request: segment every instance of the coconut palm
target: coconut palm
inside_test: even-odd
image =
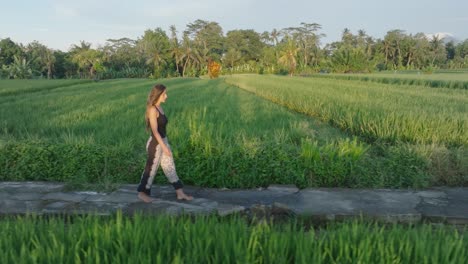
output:
[[[31,42],[25,49],[28,56],[28,60],[32,63],[31,67],[34,71],[41,72],[41,75],[45,71],[47,71],[47,78],[51,80],[52,74],[52,70],[53,70],[56,59],[52,50],[48,48],[44,45],[36,41]]]
[[[94,76],[93,62],[96,63],[94,59],[95,52],[90,52],[91,48],[91,43],[86,42],[81,40],[79,45],[73,44],[70,50],[71,60],[72,62],[77,64],[79,73],[81,75],[80,69],[81,70],[85,71],[83,72],[88,72],[91,78]]]
[[[86,42],[84,41],[80,41],[80,45],[73,44],[70,50],[70,53],[77,53],[91,49],[91,43]]]
[[[239,61],[241,58],[242,57],[241,52],[233,48],[230,48],[224,55],[223,60],[229,67],[233,68],[235,63]]]
[[[413,58],[413,63],[415,67],[420,69],[426,66],[430,63],[430,59],[429,55],[430,51],[430,45],[428,40],[425,34],[423,33],[418,33],[414,35],[415,44],[415,48]]]
[[[153,67],[154,78],[160,76],[160,67],[167,64],[167,60],[169,56],[170,44],[169,39],[166,34],[161,28],[158,28],[154,30],[145,30],[143,38],[139,39],[137,45],[140,51],[142,52],[145,59],[145,64],[154,66]]]
[[[45,67],[47,70],[47,78],[50,79],[51,79],[52,75],[52,72],[56,59],[53,53],[53,51],[47,48],[46,48],[41,55],[41,60],[45,66]]]
[[[271,33],[270,34],[272,40],[273,40],[274,45],[275,47],[278,43],[278,39],[281,35],[281,34],[277,29],[273,29]]]
[[[269,32],[268,31],[264,31],[264,32],[260,34],[260,38],[263,43],[268,44],[272,42],[272,39]]]
[[[45,46],[42,46],[39,50],[39,54],[38,61],[39,59],[41,66],[42,64],[42,70],[47,70],[47,78],[50,79],[52,78],[52,73],[56,59],[53,51]]]
[[[161,51],[160,52],[156,46],[151,46],[153,47],[148,47],[148,50],[151,54],[147,57],[146,62],[146,64],[155,66],[154,67],[155,71],[159,70],[159,68],[167,63],[164,57],[163,58],[163,54]]]
[[[187,34],[184,34],[182,46],[182,53],[180,59],[182,61],[184,61],[182,72],[182,77],[185,77],[185,72],[188,66],[193,65],[197,65],[198,58],[196,50],[194,50],[191,46],[191,41],[188,36]]]
[[[392,45],[391,41],[387,39],[384,39],[382,42],[382,47],[385,59],[385,65],[389,66],[388,65],[389,60],[393,57],[395,50],[394,52],[394,48]]]
[[[102,64],[104,55],[102,51],[91,49],[87,49],[89,50],[82,50],[76,53],[72,56],[72,61],[78,64],[79,69],[82,69],[89,72],[89,77],[94,79],[96,71],[100,70],[102,68]]]
[[[430,41],[430,48],[432,57],[431,64],[432,65],[434,65],[434,63],[436,60],[440,62],[444,62],[443,61],[446,57],[446,52],[445,47],[443,41],[443,39],[436,35],[434,35]]]
[[[177,37],[177,33],[176,28],[174,25],[171,25],[170,28],[171,33],[170,46],[170,53],[173,58],[174,58],[176,67],[176,71],[179,76],[179,63],[181,62],[181,58],[183,53],[181,48],[180,47]]]
[[[296,57],[299,49],[296,45],[296,44],[292,39],[288,39],[288,41],[286,45],[280,53],[280,58],[278,59],[278,63],[289,68],[289,75],[292,76],[295,70],[297,65]]]

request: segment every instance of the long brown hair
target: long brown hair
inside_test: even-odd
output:
[[[151,90],[149,94],[148,95],[146,106],[145,118],[146,126],[147,131],[151,130],[150,129],[149,114],[148,114],[151,107],[155,106],[158,100],[161,95],[166,89],[166,87],[162,84],[156,84]]]

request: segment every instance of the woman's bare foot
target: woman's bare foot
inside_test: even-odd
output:
[[[188,195],[184,193],[182,189],[177,189],[179,190],[176,190],[177,199],[180,200],[185,200],[189,201],[193,200],[193,197]]]
[[[153,199],[145,193],[143,192],[138,192],[138,198],[145,202],[145,203],[149,203],[153,201]]]

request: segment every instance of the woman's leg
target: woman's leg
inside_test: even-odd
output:
[[[145,202],[149,202],[150,200],[149,196],[151,192],[151,186],[157,171],[161,158],[162,154],[162,150],[154,138],[150,137],[147,143],[147,160],[146,165],[141,178],[140,183],[137,190],[138,190],[140,199],[144,200]]]
[[[163,153],[162,152],[161,165],[161,166],[167,179],[173,186],[176,191],[177,197],[179,199],[191,200],[194,198],[193,197],[186,195],[183,191],[183,185],[178,176],[176,172],[174,160],[172,156],[168,156]],[[165,142],[169,149],[171,149],[169,144],[167,138],[163,138],[164,143]]]

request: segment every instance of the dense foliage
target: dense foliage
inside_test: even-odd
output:
[[[349,29],[344,29],[341,40],[323,45],[320,40],[324,36],[318,23],[302,23],[297,27],[292,27],[260,33],[253,30],[232,30],[224,34],[221,26],[217,22],[197,20],[189,24],[180,36],[175,26],[171,26],[169,34],[160,28],[148,29],[136,40],[123,37],[119,39],[108,39],[104,46],[94,49],[91,44],[84,41],[74,45],[66,52],[51,49],[40,43],[34,42],[24,45],[7,38],[0,40],[0,77],[7,78],[98,78],[103,79],[116,78],[196,76],[208,74],[208,63],[212,60],[222,65],[222,73],[253,73],[308,74],[320,72],[353,73],[359,72],[364,73],[385,70],[418,70],[428,74],[438,69],[459,69],[468,67],[468,40],[455,43],[437,36],[429,38],[424,33],[408,34],[401,30],[391,30],[381,39],[376,39],[360,29],[355,35]]]

